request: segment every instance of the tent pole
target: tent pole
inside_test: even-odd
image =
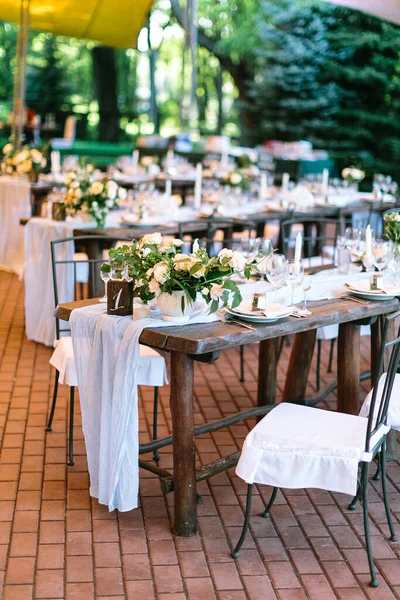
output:
[[[198,115],[197,98],[197,49],[198,35],[197,24],[198,0],[192,0],[191,4],[190,27],[191,31],[190,36],[191,71],[191,81],[190,104],[190,122],[192,128],[196,128],[197,119]]]
[[[24,104],[25,96],[26,70],[27,49],[29,29],[29,16],[30,0],[21,0],[20,21],[17,42],[16,67],[14,81],[14,102],[13,119],[11,139],[15,149],[20,149],[22,142],[22,138],[25,108]]]

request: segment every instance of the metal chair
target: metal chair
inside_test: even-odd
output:
[[[369,464],[375,457],[379,458],[382,475],[382,489],[386,516],[390,532],[390,541],[397,541],[390,510],[386,476],[386,437],[390,428],[387,424],[390,399],[400,357],[400,328],[395,340],[387,341],[390,323],[400,316],[400,311],[385,319],[382,339],[377,368],[377,375],[373,389],[368,418],[286,403],[280,404],[258,423],[246,438],[236,472],[248,485],[245,518],[241,536],[232,554],[234,558],[238,557],[249,527],[253,484],[260,483],[273,486],[272,496],[262,516],[269,517],[279,487],[289,487],[299,489],[306,487],[315,487],[329,491],[351,493],[351,489],[357,488],[356,497],[348,508],[353,509],[356,500],[362,500],[365,538],[372,587],[378,586],[373,556],[369,525],[368,502],[368,480]],[[392,349],[386,378],[378,401],[379,381],[384,367],[385,351]],[[361,466],[361,479],[357,478]]]
[[[103,258],[95,259],[88,259],[87,255],[82,254],[79,261],[74,254],[75,248],[84,248],[86,243],[92,241],[92,236],[85,236],[51,241],[51,252],[55,306],[64,301],[77,300],[78,296],[82,297],[84,291],[78,283],[86,280],[88,289],[85,295],[89,299],[95,297],[95,278],[100,265],[104,262]],[[56,405],[59,382],[70,385],[69,412],[69,433],[68,452],[69,458],[68,465],[73,466],[73,437],[75,388],[78,384],[76,373],[72,341],[70,335],[70,329],[66,326],[61,327],[58,319],[56,317],[56,347],[49,361],[56,370],[52,402],[46,430],[51,432]],[[166,382],[166,371],[165,360],[159,353],[152,349],[140,345],[140,351],[138,384],[142,385],[140,377],[141,364],[144,372],[148,372],[147,366],[151,368],[152,378],[158,384],[154,386],[153,419],[153,440],[157,438],[159,387]],[[98,236],[95,241],[104,242],[113,245],[113,240],[106,236]],[[157,449],[154,453],[154,459],[158,462],[159,456]]]

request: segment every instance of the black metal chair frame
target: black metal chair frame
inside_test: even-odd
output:
[[[56,260],[56,249],[59,244],[71,243],[84,246],[86,242],[93,240],[92,236],[77,236],[53,241],[50,243],[51,247],[51,253],[53,284],[55,307],[59,302],[59,295],[57,275],[57,265],[73,265],[74,289],[74,300],[76,300],[77,278],[77,265],[87,264],[92,278],[92,283],[94,279],[95,268],[99,267],[105,261],[102,259],[88,259],[83,261],[65,260]],[[75,390],[74,386],[70,386],[69,413],[68,466],[74,466],[73,442]],[[52,430],[52,425],[57,401],[59,372],[56,368],[52,402],[46,429],[50,433]],[[155,386],[154,390],[153,413],[153,440],[157,440],[158,428],[158,418],[159,388]],[[60,328],[60,323],[58,318],[56,318],[56,339],[59,340],[62,333],[70,333],[70,328]],[[111,239],[107,236],[97,236],[95,240],[109,242],[112,246],[117,240]],[[160,461],[158,449],[154,449],[153,455],[156,462]],[[94,297],[93,288],[93,283],[89,288],[89,297]],[[132,242],[131,238],[129,239],[119,238],[123,241]]]
[[[392,390],[400,358],[400,327],[395,340],[387,341],[390,323],[400,316],[400,310],[384,319],[382,342],[379,355],[376,375],[368,419],[365,446],[365,452],[372,453],[373,458],[378,457],[381,471],[382,489],[385,511],[390,533],[390,541],[397,541],[390,509],[387,485],[386,468],[386,433],[372,448],[371,441],[373,436],[383,424],[387,424],[388,409]],[[366,547],[371,578],[370,586],[376,588],[379,584],[377,579],[373,555],[369,524],[368,501],[368,484],[369,462],[360,461],[361,471],[361,476],[356,496],[350,504],[349,509],[354,510],[357,501],[361,500],[363,507],[363,517]],[[248,484],[244,525],[240,538],[232,553],[232,558],[238,558],[249,527],[253,484]],[[380,400],[379,409],[375,411],[377,400],[379,380],[384,370],[385,354],[390,347],[392,350],[383,391]],[[279,488],[274,487],[269,501],[262,516],[268,518]]]

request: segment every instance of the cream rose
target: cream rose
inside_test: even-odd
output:
[[[152,279],[149,283],[149,291],[157,296],[161,293],[161,291],[158,282],[154,279]]]
[[[236,173],[232,173],[230,177],[230,181],[232,185],[237,185],[241,183],[242,182],[242,178],[240,174]]]
[[[146,234],[142,239],[142,245],[151,244],[158,246],[163,243],[162,242],[162,237],[160,233],[156,232],[157,233],[150,234]]]
[[[245,269],[246,265],[246,261],[245,257],[239,252],[235,251],[234,250],[232,258],[230,262],[230,266],[235,270],[237,271],[241,271]]]
[[[94,195],[98,195],[101,194],[104,189],[104,184],[99,181],[95,181],[89,188],[89,192]]]
[[[121,200],[125,200],[127,197],[127,190],[125,188],[121,187],[119,187],[118,190],[118,196]]]
[[[211,298],[214,300],[219,300],[220,296],[221,297],[224,290],[223,285],[215,284],[211,287],[210,292]]]
[[[168,267],[166,264],[162,263],[157,263],[154,267],[153,274],[154,278],[157,282],[161,284],[165,283],[167,279]]]
[[[3,147],[3,154],[7,156],[9,156],[13,153],[14,149],[13,145],[10,142]]]
[[[43,157],[42,153],[36,149],[32,149],[30,152],[30,156],[32,161],[36,164],[41,164]]]
[[[186,254],[178,254],[173,257],[173,260],[176,271],[189,271],[192,265],[192,260],[190,256]]]
[[[116,182],[112,180],[109,180],[106,184],[107,194],[109,199],[113,200],[116,198],[118,191],[118,186]]]

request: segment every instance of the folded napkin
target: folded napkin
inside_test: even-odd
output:
[[[74,310],[71,315],[70,321],[79,389],[82,417],[82,425],[85,439],[90,477],[90,494],[112,510],[128,511],[138,506],[139,473],[138,468],[138,399],[136,377],[139,354],[139,338],[144,328],[155,327],[171,327],[171,323],[162,320],[160,311],[153,310],[150,318],[135,321],[130,317],[107,316],[105,304],[97,304],[87,307]],[[209,323],[220,319],[214,314],[209,314],[208,308],[202,300],[196,303],[188,324]]]

